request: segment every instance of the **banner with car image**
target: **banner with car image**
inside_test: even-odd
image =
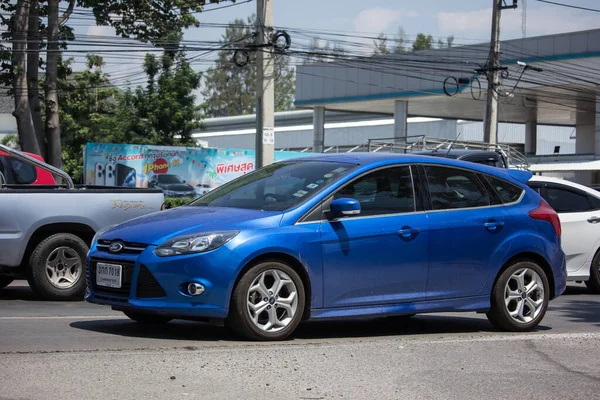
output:
[[[255,151],[248,150],[141,145],[129,144],[109,144],[87,143],[84,156],[85,184],[99,186],[148,187],[161,188],[167,197],[198,197],[229,181],[254,170]],[[305,155],[308,153],[275,151],[275,161],[279,161]]]

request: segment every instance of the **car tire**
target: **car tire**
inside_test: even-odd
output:
[[[243,275],[234,289],[228,320],[228,325],[239,335],[250,340],[265,341],[283,340],[292,334],[302,319],[305,305],[305,296],[304,285],[301,278],[290,266],[278,261],[266,261],[252,267]]]
[[[8,276],[0,276],[0,289],[7,287],[10,283],[12,283],[14,279]]]
[[[122,311],[126,316],[132,320],[138,323],[148,325],[160,324],[164,324],[170,322],[173,318],[168,317],[159,315],[148,314],[144,313],[140,313],[132,311]]]
[[[585,283],[589,291],[594,294],[600,294],[600,250],[595,255],[592,261],[590,268],[590,277]]]
[[[543,269],[533,261],[520,261],[512,264],[502,271],[492,290],[490,308],[486,314],[489,321],[497,328],[501,330],[515,332],[524,332],[533,330],[543,318],[548,308],[550,290],[547,277]]]
[[[36,246],[30,258],[26,269],[27,279],[33,291],[45,299],[62,301],[71,300],[83,300],[86,287],[86,275],[85,266],[87,254],[89,249],[85,242],[76,235],[65,233],[59,233],[47,237]]]

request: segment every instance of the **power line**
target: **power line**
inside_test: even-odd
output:
[[[550,4],[558,6],[582,10],[596,12],[600,12],[600,9],[596,9],[579,6],[572,5],[568,4],[560,3],[552,1],[544,0],[537,0],[538,2]]]

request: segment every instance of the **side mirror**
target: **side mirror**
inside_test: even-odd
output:
[[[330,212],[331,216],[335,218],[339,217],[352,215],[356,215],[360,214],[361,210],[360,203],[356,199],[348,198],[338,198],[340,199],[333,200],[330,205]]]

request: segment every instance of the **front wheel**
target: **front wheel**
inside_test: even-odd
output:
[[[234,290],[228,322],[235,332],[242,336],[252,340],[283,340],[293,332],[301,321],[305,304],[305,295],[303,283],[298,274],[288,265],[275,261],[269,261],[254,266],[243,275]]]
[[[77,236],[67,233],[59,233],[50,236],[39,243],[35,248],[29,260],[26,271],[28,281],[34,292],[49,300],[83,300],[86,285],[85,268],[86,255],[89,249],[85,242]]]
[[[590,269],[590,277],[585,283],[591,293],[596,294],[600,294],[600,251],[597,252],[592,261]]]
[[[506,331],[521,332],[533,330],[544,317],[549,303],[549,287],[548,280],[544,271],[540,266],[530,261],[523,261],[512,264],[502,272],[492,290],[490,309],[486,314],[490,322],[496,327]]]

